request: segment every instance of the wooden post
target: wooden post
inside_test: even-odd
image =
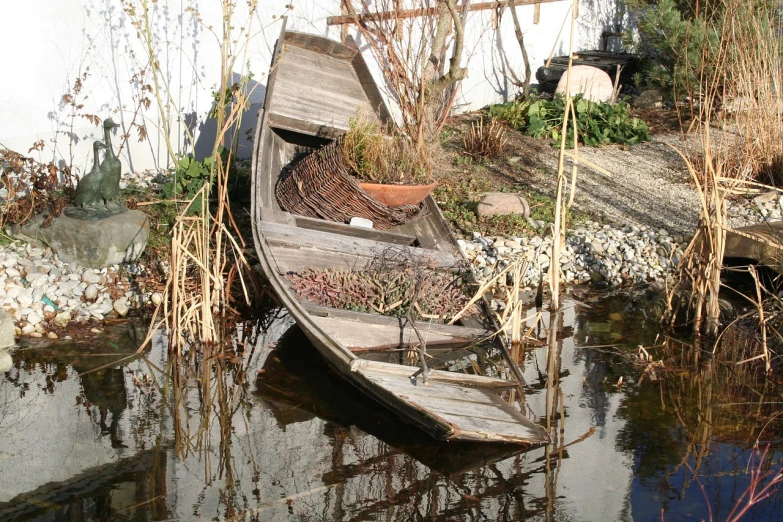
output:
[[[533,21],[534,25],[538,25],[540,22],[540,14],[541,4],[542,3],[538,2],[534,4],[534,16]]]

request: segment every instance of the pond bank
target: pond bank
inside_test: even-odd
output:
[[[142,274],[145,268],[140,264],[94,269],[81,267],[73,263],[63,263],[47,248],[41,248],[19,242],[0,247],[0,309],[7,311],[13,316],[16,334],[37,337],[45,335],[55,339],[70,323],[99,322],[110,317],[126,317],[131,310],[144,308],[149,304],[158,304],[162,298],[161,294],[131,281],[131,277]]]

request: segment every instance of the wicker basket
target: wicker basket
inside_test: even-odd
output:
[[[354,217],[362,217],[372,221],[376,229],[386,229],[418,219],[426,214],[425,204],[390,207],[377,201],[364,192],[343,161],[342,148],[342,136],[330,143],[306,156],[278,181],[275,191],[277,200],[283,209],[294,214],[339,222],[347,222]]]

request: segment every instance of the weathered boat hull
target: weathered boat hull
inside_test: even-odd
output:
[[[319,352],[348,381],[393,412],[438,439],[451,439],[538,444],[549,442],[548,434],[500,396],[520,383],[481,376],[430,370],[426,387],[421,378],[411,377],[419,368],[361,359],[354,352],[390,347],[413,346],[415,337],[410,327],[398,319],[319,306],[298,300],[284,275],[310,268],[360,269],[390,247],[446,269],[463,260],[455,239],[431,196],[425,202],[429,211],[424,217],[384,232],[290,214],[280,207],[273,193],[278,177],[303,146],[315,147],[346,130],[350,119],[362,105],[375,110],[382,119],[387,112],[360,54],[347,46],[319,37],[283,31],[277,45],[264,108],[259,116],[253,161],[253,232],[260,263],[275,293]],[[435,344],[464,344],[490,334],[486,329],[464,326],[434,325],[428,333]],[[291,89],[296,88],[303,98],[331,98],[318,106],[297,107]]]

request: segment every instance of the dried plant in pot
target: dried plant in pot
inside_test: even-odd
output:
[[[361,188],[375,199],[389,206],[414,205],[421,203],[437,185],[426,152],[420,149],[406,136],[397,130],[393,130],[385,132],[380,123],[361,113],[351,120],[349,129],[342,140],[343,156],[346,164],[360,181]]]

